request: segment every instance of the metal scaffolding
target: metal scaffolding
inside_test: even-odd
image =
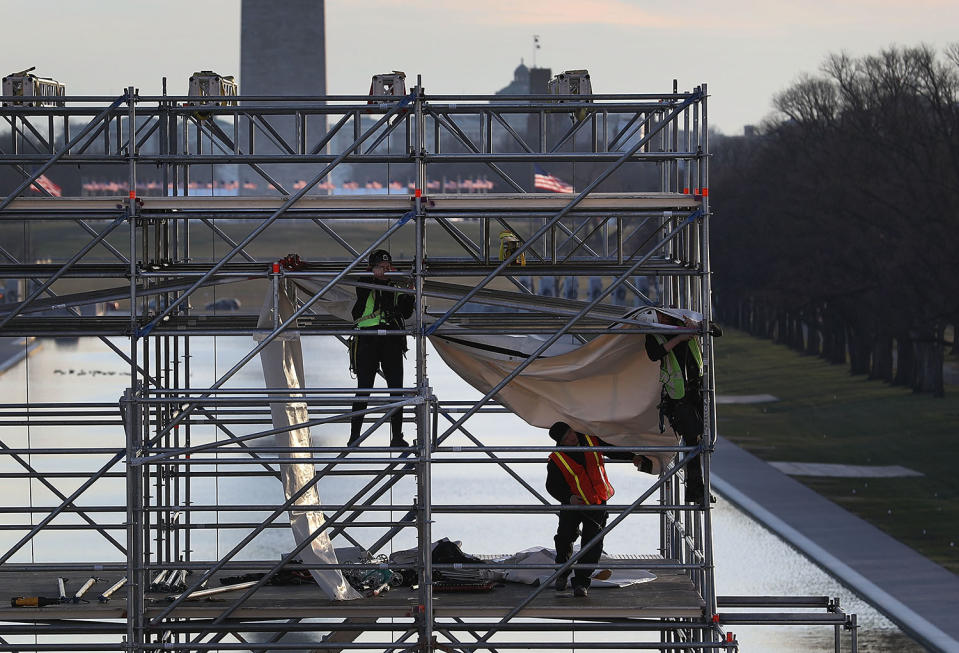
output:
[[[20,297],[0,307],[0,338],[98,338],[130,371],[118,404],[74,401],[68,384],[57,401],[0,403],[0,448],[5,482],[29,485],[31,504],[5,507],[0,585],[26,602],[0,610],[0,650],[386,650],[563,649],[739,650],[727,626],[739,623],[817,623],[848,631],[855,651],[855,619],[828,598],[716,597],[709,497],[709,460],[716,432],[712,337],[703,327],[705,436],[700,446],[636,447],[637,453],[668,454],[675,461],[638,496],[609,506],[607,533],[646,516],[660,525],[655,555],[627,555],[602,567],[653,571],[658,580],[585,602],[553,597],[552,580],[579,562],[579,553],[564,565],[433,562],[434,523],[442,514],[509,522],[558,512],[522,471],[554,449],[540,444],[489,444],[470,420],[507,413],[495,394],[560,338],[658,331],[623,317],[627,306],[654,305],[692,309],[711,319],[710,295],[707,94],[705,84],[687,92],[577,96],[427,96],[420,81],[407,97],[239,97],[236,106],[202,97],[140,97],[132,86],[117,98],[63,97],[64,106],[5,105],[0,110],[0,168],[19,174],[13,190],[0,200],[0,279],[18,280]],[[347,340],[355,326],[319,308],[332,288],[362,284],[368,255],[388,242],[420,309],[404,331],[411,339],[412,386],[372,390],[363,435],[351,446],[275,447],[271,405],[305,404],[309,426],[339,429],[352,418],[357,389],[342,364],[341,383],[293,389],[243,386],[239,375],[271,342],[289,337]],[[536,335],[542,344],[480,398],[452,397],[431,385],[428,338],[453,333]],[[353,572],[382,570],[381,555],[394,541],[413,542],[413,586],[346,603],[319,596],[316,586],[276,586],[278,575],[333,568]],[[305,540],[272,560],[254,545],[271,532],[289,530],[288,512],[315,488],[335,480],[343,498],[316,506],[326,518],[315,533],[363,555],[329,566],[301,561]],[[434,473],[447,465],[463,471],[494,465],[516,487],[516,502],[506,505],[434,501]],[[541,570],[550,577],[540,585],[499,587],[491,593],[436,594],[436,576],[490,568]],[[284,501],[222,502],[217,483],[279,483],[282,464],[314,464],[313,480]],[[78,169],[81,179],[112,179],[123,190],[105,195],[52,192],[44,177]],[[235,336],[249,338],[222,370],[201,368],[193,359],[202,340]],[[266,328],[255,313],[216,310],[217,291],[223,287],[245,297],[274,298]],[[98,578],[84,600],[29,604],[29,597],[51,595],[59,576]],[[680,500],[685,465],[698,454],[702,460],[708,498],[701,506]],[[400,409],[411,447],[378,447],[373,432]],[[483,174],[495,192],[433,193],[432,181]],[[386,180],[382,194],[336,193],[328,182],[341,169],[352,179]],[[257,176],[263,191],[225,196],[213,192],[224,174],[238,180],[238,169]],[[529,287],[537,277],[593,286],[585,301],[571,292],[545,296]],[[537,166],[574,186],[571,193],[536,193],[532,173]],[[44,536],[62,542],[55,555],[25,554]],[[412,501],[395,499],[392,490],[406,478],[416,485]],[[225,593],[209,594],[224,577],[249,578]],[[282,318],[276,308],[280,293],[295,299],[292,315]],[[794,612],[725,613],[724,608],[788,609]],[[301,264],[277,260],[291,250],[302,256]],[[64,536],[84,543],[64,552]],[[30,432],[62,435],[30,441]],[[503,231],[516,240],[501,250]]]

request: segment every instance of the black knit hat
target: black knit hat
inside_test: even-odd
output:
[[[559,442],[571,428],[566,422],[558,421],[551,426],[549,430],[549,435],[554,441]]]
[[[381,262],[383,261],[392,262],[392,258],[390,254],[387,250],[383,249],[378,249],[373,252],[370,256],[369,261],[369,265],[371,269]]]

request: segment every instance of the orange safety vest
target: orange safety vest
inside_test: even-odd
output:
[[[591,451],[585,453],[585,467],[578,464],[567,454],[560,452],[553,452],[548,458],[559,467],[572,492],[580,496],[587,505],[598,505],[614,496],[614,489],[610,484],[605,471],[603,453]],[[589,435],[584,435],[587,445],[591,447],[598,446]]]

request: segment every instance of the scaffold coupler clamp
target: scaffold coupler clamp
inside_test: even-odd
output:
[[[424,206],[428,208],[435,207],[435,201],[431,199],[428,195],[424,193],[423,188],[414,188],[413,194],[410,197],[411,202],[413,202],[415,211],[421,206]],[[423,151],[422,154],[425,156],[427,152]]]
[[[139,217],[143,204],[143,200],[136,195],[136,189],[131,189],[128,194],[128,196],[124,203],[127,221],[131,222]]]
[[[443,651],[447,653],[455,653],[454,649],[446,645],[439,643],[435,635],[433,635],[429,640],[421,641],[410,650],[421,652],[438,651]]]
[[[422,621],[424,617],[425,613],[425,605],[421,604],[417,604],[419,605],[412,606],[410,610],[409,616],[413,618],[414,623],[418,623]]]
[[[727,651],[739,651],[738,642],[733,632],[727,632],[725,639],[726,647],[725,647]]]

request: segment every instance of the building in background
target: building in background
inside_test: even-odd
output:
[[[241,31],[240,92],[244,95],[302,95],[317,96],[326,94],[325,21],[325,0],[241,0]]]
[[[516,95],[547,94],[547,84],[551,77],[551,69],[535,67],[531,68],[527,67],[521,58],[521,62],[514,71],[514,78],[508,85],[496,92],[496,95]]]
[[[239,91],[242,96],[326,96],[325,0],[241,0],[241,17]],[[262,166],[291,194],[299,181],[310,179],[323,168],[317,164]],[[271,117],[269,126],[295,150],[297,127],[292,117]],[[241,190],[253,185],[259,190],[250,190],[250,194],[263,194],[267,181],[247,166],[239,170]],[[259,153],[283,151],[270,137],[266,128],[255,130],[253,145]],[[307,133],[322,134],[326,131],[325,117],[315,115],[308,118]],[[248,135],[244,135],[243,144],[246,152],[250,146]]]

